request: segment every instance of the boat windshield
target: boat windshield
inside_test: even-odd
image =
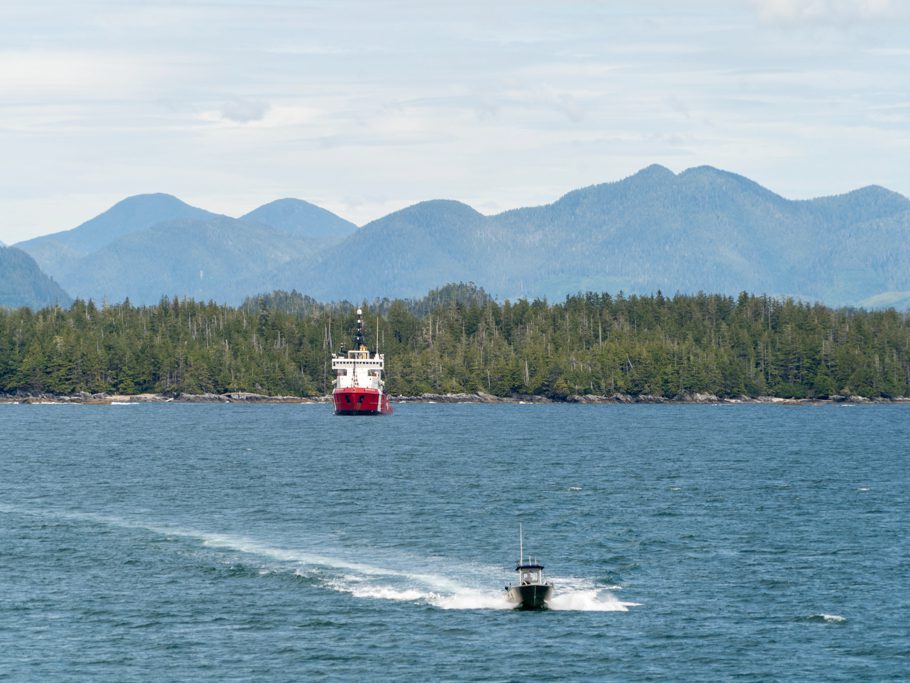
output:
[[[538,568],[522,568],[520,572],[520,580],[522,584],[526,584],[541,583],[541,570]]]

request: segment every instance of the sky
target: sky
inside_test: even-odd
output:
[[[655,162],[676,172],[705,164],[742,174],[788,198],[821,197],[876,183],[910,197],[910,3],[905,0],[596,0],[411,0],[264,0],[259,2],[232,0],[0,0],[0,240],[7,244],[76,226],[130,195],[163,191],[205,209],[237,217],[273,199],[296,196],[328,209],[360,225],[421,200],[444,198],[462,200],[485,214],[550,202],[578,187],[621,179]]]

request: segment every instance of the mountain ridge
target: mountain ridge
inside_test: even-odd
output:
[[[448,282],[474,281],[499,298],[558,297],[584,290],[637,293],[709,291],[730,294],[748,291],[820,301],[833,305],[858,305],[862,302],[903,301],[900,293],[910,291],[910,231],[910,198],[873,184],[846,193],[804,200],[788,199],[737,173],[701,165],[676,173],[657,163],[625,178],[572,190],[550,203],[485,215],[458,200],[436,199],[418,202],[359,227],[311,203],[291,198],[274,200],[235,219],[191,207],[168,195],[142,195],[166,203],[170,211],[193,209],[192,228],[181,234],[173,225],[163,232],[138,220],[121,229],[118,237],[93,251],[76,238],[44,237],[57,248],[58,262],[47,270],[77,296],[96,296],[103,291],[143,291],[140,301],[154,302],[161,296],[200,294],[231,304],[261,292],[294,289],[323,300],[369,300],[377,296],[413,297]],[[203,270],[220,274],[201,289],[190,260]],[[26,250],[39,250],[41,237],[22,244]],[[66,232],[73,233],[122,205],[123,201],[104,214]],[[104,290],[105,272],[120,284]],[[159,261],[161,274],[148,266],[151,253]],[[114,251],[124,264],[114,264]]]
[[[282,198],[263,205],[239,217],[239,220],[262,223],[306,238],[328,240],[342,239],[357,230],[356,225],[317,205],[296,198]]]
[[[127,297],[137,303],[154,303],[164,296],[193,296],[223,301],[236,302],[268,285],[268,272],[293,256],[302,257],[330,247],[357,229],[354,224],[303,200],[283,199],[263,205],[238,219],[196,208],[171,195],[159,193],[129,196],[106,211],[72,229],[28,240],[18,244],[77,297],[115,302]]]

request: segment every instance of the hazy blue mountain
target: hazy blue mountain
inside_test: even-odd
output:
[[[15,308],[20,307],[30,307],[36,309],[54,305],[69,306],[72,301],[68,294],[55,282],[42,271],[32,257],[17,248],[0,246],[0,306]]]
[[[832,273],[824,273],[823,263],[810,270],[820,249],[832,247],[832,232],[854,224],[860,217],[890,220],[910,207],[909,200],[876,187],[839,197],[802,202],[789,201],[745,178],[708,167],[694,168],[677,175],[661,167],[651,167],[623,181],[587,188],[570,193],[551,205],[509,212],[491,219],[517,232],[530,231],[546,239],[547,251],[556,255],[539,285],[551,296],[561,296],[576,288],[652,292],[659,288],[669,292],[706,290],[731,293],[742,290],[822,298],[831,293]]]
[[[157,193],[132,196],[119,202],[103,213],[72,229],[27,240],[16,245],[33,256],[45,271],[60,278],[79,258],[104,247],[129,234],[144,230],[161,222],[178,219],[206,219],[218,215],[189,205],[170,195]]]
[[[64,276],[65,286],[76,296],[114,302],[128,298],[134,303],[157,303],[162,296],[190,297],[202,300],[212,299],[220,302],[239,303],[249,291],[264,291],[271,288],[270,272],[293,254],[306,252],[308,240],[280,233],[267,226],[221,216],[202,220],[180,219],[165,222],[126,236],[99,250],[81,258]]]
[[[471,274],[483,268],[489,261],[482,234],[488,219],[465,204],[447,200],[433,200],[414,205],[368,224],[339,244],[318,253],[316,257],[290,261],[276,272],[275,278],[280,288],[289,289],[294,288],[323,300],[371,300],[376,297],[415,297],[434,287],[425,286],[427,282],[441,283],[472,280]]]
[[[48,271],[79,297],[114,302],[128,297],[135,303],[155,303],[163,296],[190,296],[237,304],[249,293],[272,289],[272,271],[291,258],[304,258],[340,241],[357,229],[353,224],[318,207],[299,200],[278,200],[249,213],[246,220],[234,219],[193,207],[170,195],[156,194],[131,197],[74,229],[22,242],[21,246],[47,265]]]
[[[871,306],[891,306],[910,309],[910,229],[910,209],[890,216],[871,217],[864,220],[857,216],[854,221],[834,224],[819,241],[816,252],[807,269],[808,273],[829,273],[819,298],[826,301]],[[875,192],[884,192],[876,187]]]
[[[163,295],[192,296],[233,303],[262,292],[295,290],[323,301],[371,301],[378,297],[414,298],[447,282],[473,282],[497,298],[544,297],[555,299],[583,290],[637,293],[706,291],[733,294],[743,291],[793,296],[838,305],[907,305],[910,289],[910,199],[880,187],[867,187],[839,196],[790,201],[742,176],[705,166],[676,174],[656,164],[620,181],[578,189],[549,204],[484,216],[465,204],[447,200],[424,201],[355,229],[351,223],[306,202],[286,198],[265,205],[236,220],[196,209],[164,194],[132,197],[75,229],[22,243],[72,295],[115,301],[128,295],[133,302],[155,302]]]
[[[51,274],[56,278],[61,278],[79,259],[84,254],[54,240],[45,240],[34,244],[20,243],[15,246],[26,252],[47,272]]]
[[[910,292],[909,227],[910,199],[879,187],[869,187],[840,196],[804,201],[790,201],[739,175],[704,166],[676,174],[660,166],[651,166],[624,180],[575,190],[549,205],[519,209],[484,218],[465,205],[449,202],[424,202],[371,223],[314,260],[291,261],[278,272],[281,283],[322,299],[371,299],[375,296],[414,296],[442,282],[473,280],[499,298],[522,296],[560,298],[569,293],[587,290],[635,293],[712,291],[734,294],[743,290],[793,296],[835,304],[856,304],[886,292]],[[357,269],[344,270],[352,262]]]
[[[322,208],[299,199],[285,198],[268,203],[240,217],[241,220],[260,223],[293,235],[318,241],[325,246],[338,242],[356,231],[356,225]]]

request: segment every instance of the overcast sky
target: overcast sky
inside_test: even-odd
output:
[[[704,163],[745,175],[789,198],[807,198],[878,184],[910,196],[910,2],[896,0],[509,1],[253,0],[79,0],[0,0],[0,239],[8,243],[73,227],[129,195],[165,191],[199,207],[236,216],[281,196],[309,200],[360,224],[426,198],[457,198],[485,213],[550,202],[574,188],[621,179],[654,162],[678,172]]]

